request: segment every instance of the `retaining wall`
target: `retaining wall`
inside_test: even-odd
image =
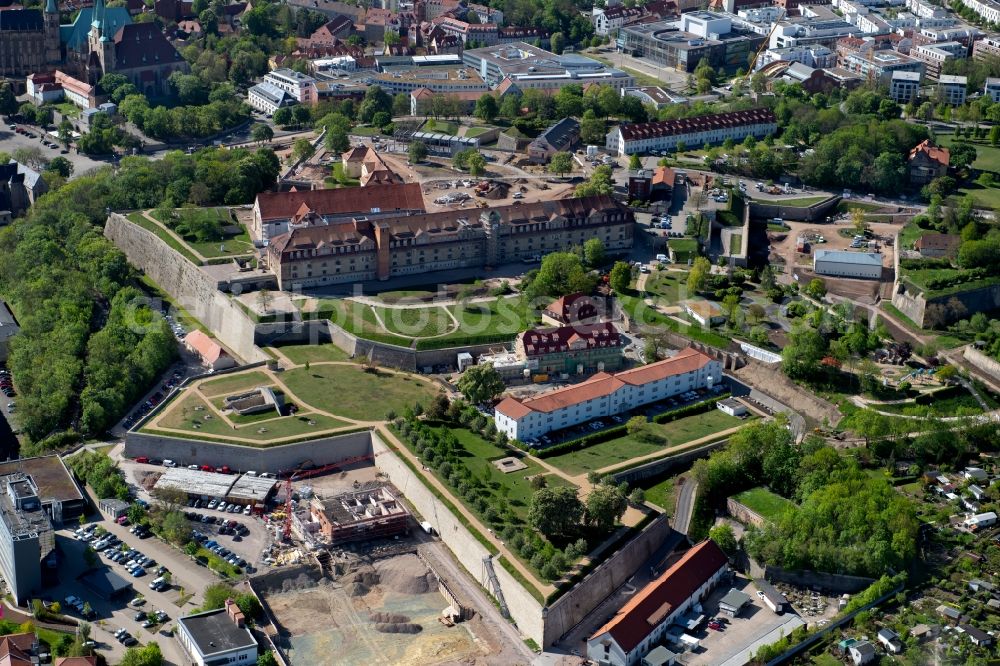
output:
[[[842,197],[834,196],[829,199],[807,207],[784,206],[776,203],[772,204],[755,201],[748,201],[751,217],[755,219],[766,218],[779,218],[800,221],[808,221],[812,222],[823,219],[838,205]]]
[[[557,641],[585,618],[587,614],[625,583],[660,547],[672,531],[667,515],[660,515],[639,534],[548,607],[545,617],[545,647]]]
[[[216,282],[153,233],[129,221],[120,214],[112,213],[107,220],[104,233],[126,256],[130,263],[142,270],[181,306],[213,332],[230,351],[247,362],[265,361],[268,356],[255,346],[255,324],[242,310],[217,289]]]
[[[891,303],[921,328],[931,328],[944,325],[978,312],[985,312],[1000,309],[1000,285],[987,286],[944,296],[926,299],[923,293],[909,286],[902,280],[896,281]],[[949,306],[954,300],[961,304],[961,308],[956,309]]]
[[[329,436],[309,441],[261,448],[196,440],[135,432],[130,431],[126,434],[124,455],[129,458],[140,456],[171,459],[180,466],[208,464],[217,467],[228,465],[231,469],[276,472],[294,469],[302,463],[310,460],[318,466],[337,463],[348,458],[371,453],[370,435],[368,431]]]
[[[727,499],[727,512],[734,518],[744,524],[748,523],[760,528],[767,522],[765,518],[745,505],[731,497]]]
[[[781,567],[766,565],[762,567],[752,559],[748,558],[750,562],[750,573],[755,578],[764,578],[771,582],[783,582],[797,586],[813,589],[823,589],[837,594],[846,593],[857,593],[869,587],[876,580],[869,578],[805,570],[801,571],[788,570]]]
[[[1000,362],[988,356],[971,346],[966,346],[963,353],[964,358],[971,364],[988,375],[993,379],[1000,382]]]
[[[616,483],[626,482],[631,485],[642,480],[659,476],[678,468],[685,468],[699,458],[706,457],[713,451],[725,445],[729,439],[724,439],[675,455],[669,456],[620,472],[611,474]]]

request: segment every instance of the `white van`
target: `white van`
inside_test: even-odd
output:
[[[177,466],[177,465],[174,461],[169,459],[165,459],[163,462],[164,467],[173,468]]]
[[[253,470],[250,470],[246,472],[247,477],[248,476],[255,477],[257,476],[257,472]]]
[[[166,581],[162,576],[156,578],[150,582],[149,587],[150,589],[154,589]]]

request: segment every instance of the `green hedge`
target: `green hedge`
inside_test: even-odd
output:
[[[416,346],[416,350],[428,350],[485,344],[504,343],[509,342],[516,336],[509,334],[492,334],[490,335],[475,335],[465,336],[417,339]]]
[[[565,442],[538,451],[534,454],[540,458],[546,458],[573,452],[627,435],[627,429],[626,425],[621,425]],[[671,422],[680,418],[709,411],[714,408],[719,401],[729,397],[730,393],[724,393],[718,397],[662,413],[653,417],[653,422],[660,424]]]

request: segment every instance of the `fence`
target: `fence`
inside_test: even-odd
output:
[[[744,353],[758,361],[769,364],[776,364],[782,361],[781,355],[761,348],[742,341],[738,341],[739,346]]]

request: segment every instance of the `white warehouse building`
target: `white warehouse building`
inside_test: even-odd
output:
[[[496,406],[495,413],[496,428],[512,439],[531,440],[554,430],[566,428],[595,419],[621,413],[695,389],[710,388],[722,378],[722,367],[720,362],[693,348],[685,348],[672,358],[614,374],[598,373],[587,381],[523,400],[508,396]]]
[[[247,628],[245,618],[234,602],[227,600],[224,608],[204,612],[180,618],[178,622],[177,639],[191,659],[189,663],[199,666],[214,666],[224,664],[253,666],[257,662],[258,644],[252,632]]]
[[[870,279],[881,279],[882,273],[882,255],[874,252],[855,252],[832,250],[817,250],[814,254],[814,272],[820,275],[839,277]]]

